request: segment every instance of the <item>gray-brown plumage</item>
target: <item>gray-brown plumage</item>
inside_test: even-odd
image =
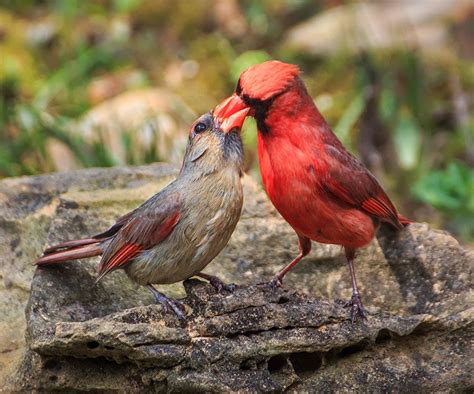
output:
[[[217,278],[200,273],[226,245],[240,217],[243,199],[241,180],[242,173],[243,153],[240,130],[248,110],[244,111],[222,125],[212,113],[204,114],[192,126],[181,171],[174,181],[133,211],[123,216],[107,231],[87,239],[66,242],[46,249],[43,256],[34,263],[40,266],[49,265],[82,258],[102,255],[98,270],[98,280],[115,269],[122,268],[133,281],[149,287],[158,301],[166,307],[171,307],[179,316],[183,316],[178,303],[158,292],[152,285],[175,283],[196,275],[208,278],[215,287],[223,287]]]

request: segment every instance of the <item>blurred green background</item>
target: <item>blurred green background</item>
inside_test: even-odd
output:
[[[189,126],[197,115],[207,111],[232,92],[240,72],[249,65],[273,58],[298,64],[304,72],[303,77],[320,110],[341,139],[377,176],[405,215],[449,230],[465,242],[472,243],[474,238],[474,116],[472,111],[474,86],[474,6],[472,1],[443,0],[363,2],[328,0],[317,1],[301,0],[199,0],[102,0],[90,1],[68,0],[0,0],[0,177],[36,174],[93,166],[147,163],[160,160],[180,163]],[[255,124],[248,120],[245,127],[246,169],[258,179],[258,165],[255,152]]]

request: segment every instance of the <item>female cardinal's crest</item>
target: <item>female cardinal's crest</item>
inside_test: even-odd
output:
[[[299,68],[295,65],[283,63],[279,61],[267,61],[265,63],[254,65],[241,74],[237,88],[237,94],[241,94],[250,98],[250,99],[265,100],[269,99],[281,92],[298,76],[300,72]]]

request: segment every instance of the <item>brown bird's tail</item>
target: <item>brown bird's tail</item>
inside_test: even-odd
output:
[[[68,261],[73,260],[97,256],[102,254],[103,251],[100,245],[100,241],[94,238],[90,238],[88,239],[69,241],[56,245],[45,250],[43,256],[33,263],[37,265],[47,265],[61,263]]]

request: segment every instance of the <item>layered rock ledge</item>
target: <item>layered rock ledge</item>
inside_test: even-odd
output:
[[[122,272],[115,272],[94,286],[96,261],[90,260],[34,271],[31,262],[46,245],[96,232],[164,186],[176,173],[176,169],[165,164],[146,167],[84,170],[72,173],[4,180],[0,184],[0,272],[2,279],[0,294],[6,302],[0,304],[1,326],[0,342],[3,366],[10,390],[24,391],[39,390],[98,390],[130,392],[244,391],[469,391],[473,386],[471,353],[473,328],[472,272],[474,253],[463,248],[447,233],[430,229],[427,224],[414,224],[397,234],[383,228],[376,241],[358,254],[356,268],[364,301],[369,313],[369,320],[352,326],[343,301],[350,297],[349,273],[339,248],[314,244],[314,251],[288,275],[283,288],[275,290],[257,283],[266,281],[297,252],[297,241],[291,230],[274,211],[259,188],[250,179],[245,179],[245,203],[242,218],[228,246],[208,268],[210,272],[239,285],[234,293],[218,293],[207,283],[196,280],[160,288],[171,296],[184,297],[188,316],[186,325],[163,311],[146,289],[134,286]],[[22,310],[29,297],[25,320]],[[26,328],[26,342],[21,341]]]

